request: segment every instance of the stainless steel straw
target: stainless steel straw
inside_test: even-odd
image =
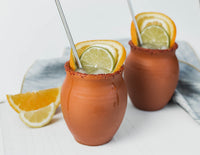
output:
[[[74,55],[78,65],[78,68],[82,69],[82,66],[80,60],[78,56],[77,51],[75,47],[74,42],[69,29],[64,13],[59,0],[55,0],[56,5],[60,16],[64,27],[69,41],[71,47],[73,52],[73,56]]]
[[[133,7],[131,0],[127,0],[129,8],[132,18],[133,21],[135,26],[139,41],[139,45],[142,46],[143,43],[139,30],[135,17],[135,15]]]

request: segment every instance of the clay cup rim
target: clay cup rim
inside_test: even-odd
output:
[[[65,67],[65,71],[70,74],[70,75],[76,77],[74,78],[83,79],[94,80],[113,79],[113,78],[122,76],[122,72],[124,71],[124,65],[122,65],[120,69],[117,71],[113,73],[103,74],[89,74],[77,72],[73,70],[70,66],[70,65],[69,61],[67,61],[64,66]]]
[[[149,49],[137,46],[136,47],[130,39],[129,44],[130,46],[132,51],[137,52],[148,54],[164,54],[175,53],[176,49],[178,48],[178,44],[175,42],[173,46],[171,48],[165,49]]]

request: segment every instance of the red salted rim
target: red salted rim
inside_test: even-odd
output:
[[[135,52],[140,52],[152,54],[157,54],[161,53],[160,54],[162,53],[165,54],[163,53],[167,54],[165,53],[175,52],[178,47],[178,45],[179,44],[175,43],[174,44],[171,48],[165,49],[150,49],[139,47],[140,46],[135,46],[132,41],[131,39],[129,42],[129,44],[132,50],[134,50],[134,52],[137,51]]]
[[[117,71],[113,73],[103,74],[89,74],[77,72],[73,70],[70,66],[70,65],[69,61],[67,61],[64,66],[65,67],[65,71],[69,73],[71,75],[77,78],[84,79],[88,79],[92,80],[92,79],[96,80],[105,79],[111,79],[116,77],[117,76],[121,75],[124,69],[124,65]]]

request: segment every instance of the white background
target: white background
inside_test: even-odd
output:
[[[1,100],[7,94],[14,94],[19,93],[23,77],[29,66],[37,59],[45,58],[46,59],[61,56],[64,48],[69,45],[55,5],[54,0],[0,0],[0,94]],[[200,126],[195,123],[183,110],[176,106],[168,106],[163,110],[154,113],[142,112],[135,109],[129,104],[127,114],[134,119],[128,121],[135,121],[135,129],[126,126],[128,122],[123,122],[122,126],[116,136],[116,141],[112,142],[102,147],[89,147],[80,151],[82,147],[74,141],[69,132],[68,133],[66,149],[60,149],[56,147],[54,149],[58,151],[63,150],[59,153],[72,154],[88,153],[90,152],[102,154],[111,153],[120,154],[124,153],[129,154],[135,153],[138,155],[142,154],[146,155],[153,154],[200,154],[199,146],[200,136]],[[73,37],[75,42],[94,39],[113,39],[130,38],[130,25],[131,19],[126,0],[61,0]],[[147,11],[156,11],[165,13],[175,21],[177,28],[177,40],[184,40],[190,43],[200,57],[200,6],[198,0],[133,0],[136,13]],[[2,139],[0,134],[0,155],[2,154],[1,142],[6,153],[9,149],[13,149],[12,145],[8,147],[9,143],[8,139]],[[20,148],[15,147],[11,154],[28,154],[23,149],[23,145],[27,146],[21,141],[22,144]],[[12,123],[16,116],[10,108],[10,115],[0,115],[4,119],[10,116],[8,123]],[[35,151],[40,154],[41,153],[51,154],[52,151],[43,152],[39,150]],[[7,108],[7,103],[0,105],[0,108]],[[142,128],[140,125],[144,118],[148,118],[147,122],[142,123]],[[38,141],[32,141],[33,145],[40,145]],[[48,136],[51,136],[51,130],[48,126],[46,130],[50,132]],[[128,137],[120,139],[128,132]],[[134,133],[129,135],[130,130],[127,129],[132,129]],[[43,127],[44,132],[37,131],[38,134],[46,132]],[[23,131],[26,132],[29,128],[24,128]],[[24,127],[21,123],[19,129]],[[49,139],[49,143],[54,142]],[[48,145],[52,148],[53,144]],[[0,127],[3,125],[0,121]],[[140,127],[137,128],[138,123]],[[10,124],[8,127],[12,127]]]

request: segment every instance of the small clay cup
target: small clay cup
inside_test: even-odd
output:
[[[94,146],[104,144],[110,141],[118,129],[123,119],[125,112],[127,104],[127,90],[124,81],[122,77],[123,67],[118,71],[114,73],[110,74],[98,74],[100,75],[85,74],[73,71],[70,67],[68,61],[65,65],[65,69],[67,74],[62,87],[61,94],[61,105],[64,118],[69,129],[78,143]]]
[[[168,103],[172,96],[177,85],[179,76],[179,67],[177,58],[175,52],[178,47],[176,43],[171,48],[162,50],[154,49],[147,49],[140,47],[136,46],[130,40],[129,43],[131,49],[130,53],[126,60],[125,65],[125,71],[124,73],[125,81],[130,98],[134,106],[142,110],[149,111],[153,111],[158,110],[164,107]]]

